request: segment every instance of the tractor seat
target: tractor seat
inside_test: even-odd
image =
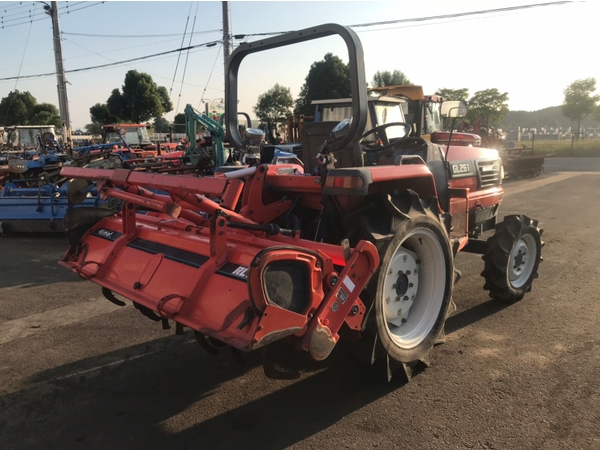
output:
[[[312,173],[317,164],[316,158],[322,145],[329,139],[331,132],[338,122],[332,121],[326,121],[322,122],[312,122],[304,124],[301,129],[300,136],[300,141],[302,148],[302,161],[303,161],[306,173]]]

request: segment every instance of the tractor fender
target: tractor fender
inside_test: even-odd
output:
[[[364,196],[379,193],[412,190],[418,194],[420,198],[438,197],[434,177],[428,166],[424,164],[412,164],[334,169],[329,172],[323,191],[323,195],[342,196]]]

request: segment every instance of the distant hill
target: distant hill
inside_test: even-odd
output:
[[[555,106],[535,111],[509,111],[497,127],[505,130],[510,128],[516,124],[524,128],[559,128],[566,129],[570,127],[576,127],[576,123],[571,121],[562,115],[561,106]],[[593,120],[590,115],[587,119],[582,122],[582,127],[587,128],[600,128],[600,122]]]

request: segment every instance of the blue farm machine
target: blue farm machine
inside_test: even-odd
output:
[[[25,147],[18,139],[22,133],[12,135],[11,145],[4,148],[0,154],[0,234],[8,232],[54,232],[63,230],[63,219],[67,211],[77,204],[82,206],[97,207],[108,204],[97,196],[94,185],[83,180],[70,180],[60,176],[60,170],[66,165],[70,164],[66,153],[55,139],[52,131],[44,131],[36,136],[37,147]],[[69,200],[69,192],[74,192]],[[26,131],[31,131],[32,127],[28,127]]]

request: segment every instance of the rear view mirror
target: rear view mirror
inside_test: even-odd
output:
[[[441,106],[441,113],[442,117],[447,118],[461,118],[466,116],[468,111],[468,102],[463,100],[459,101],[444,101]]]

